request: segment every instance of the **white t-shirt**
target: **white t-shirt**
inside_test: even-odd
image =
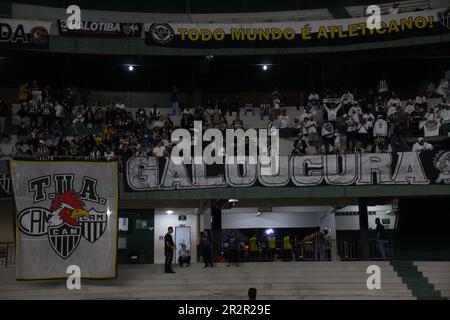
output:
[[[337,119],[337,114],[340,108],[341,108],[341,104],[332,109],[329,109],[324,103],[324,107],[327,113],[327,114],[328,121],[336,121]]]
[[[421,151],[432,150],[433,148],[434,147],[430,144],[426,142],[423,143],[423,145],[420,145],[419,142],[417,142],[413,145],[412,150],[413,152],[417,152]]]
[[[444,109],[440,111],[440,118],[442,119],[442,123],[445,124],[446,124],[450,123],[450,108],[449,110],[445,109]]]
[[[317,123],[315,121],[309,120],[305,122],[304,131],[307,134],[313,134],[317,133],[317,129],[316,126],[313,126]]]
[[[316,92],[315,94],[311,93],[308,97],[309,102],[310,101],[319,100],[319,96]]]
[[[285,116],[281,115],[280,117],[279,115],[280,127],[281,128],[287,128],[289,124],[289,116],[287,115]]]
[[[153,155],[157,157],[162,157],[164,156],[165,148],[164,146],[159,146],[161,147],[154,147],[153,150]]]
[[[393,115],[397,112],[397,108],[394,106],[390,106],[388,110],[387,116],[389,117]]]
[[[62,117],[63,109],[63,107],[59,104],[58,103],[55,107],[55,115],[57,118]]]
[[[374,128],[373,133],[374,137],[379,136],[381,136],[386,137],[388,132],[388,126],[387,122],[383,119],[378,119],[374,124]]]
[[[410,114],[415,110],[415,108],[414,104],[407,104],[404,109],[405,113]]]
[[[395,106],[400,106],[401,104],[401,102],[399,98],[391,98],[390,100],[389,98],[388,104],[387,102],[388,107]]]
[[[115,106],[115,108],[121,109],[125,109],[125,105],[122,103],[117,103]]]
[[[434,119],[432,120],[428,120],[420,122],[419,127],[419,129],[423,129],[424,131],[424,137],[428,137],[437,136],[439,135],[439,130],[441,126],[441,124],[439,120],[438,119]]]
[[[304,111],[303,111],[299,117],[299,119],[303,122],[306,117],[310,119],[314,118],[314,117],[316,114],[316,112],[312,110],[308,112],[306,110]]]
[[[274,109],[279,109],[280,107],[280,100],[277,98],[273,100]]]

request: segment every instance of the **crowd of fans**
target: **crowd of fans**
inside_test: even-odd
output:
[[[421,94],[403,104],[395,92],[388,92],[381,82],[377,95],[371,92],[360,98],[349,89],[341,94],[327,92],[321,97],[315,90],[307,96],[299,95],[296,116],[291,119],[285,110],[286,100],[277,89],[257,103],[253,101],[240,101],[235,97],[229,99],[225,97],[209,98],[194,108],[180,103],[177,88],[173,88],[170,98],[169,114],[164,114],[155,106],[131,112],[121,99],[109,100],[104,106],[102,101],[97,101],[93,107],[89,105],[89,92],[70,87],[63,90],[53,90],[48,86],[41,89],[35,81],[20,87],[20,110],[16,113],[20,119],[20,125],[17,130],[17,141],[13,142],[9,135],[5,135],[6,119],[9,107],[0,99],[0,132],[3,136],[0,146],[0,156],[5,157],[49,157],[54,156],[100,158],[127,157],[139,155],[162,157],[169,155],[173,145],[170,140],[171,133],[176,127],[170,116],[180,116],[179,126],[192,131],[195,121],[201,121],[204,129],[215,128],[220,130],[246,128],[240,114],[251,114],[262,121],[267,121],[267,129],[279,128],[281,137],[293,137],[294,143],[292,154],[363,152],[390,152],[399,149],[400,136],[406,135],[420,137],[411,150],[416,151],[432,149],[433,145],[424,141],[424,138],[442,135],[450,137],[450,105],[444,96],[437,106],[429,106],[425,95]],[[443,141],[443,147],[448,148],[450,141]],[[76,106],[77,96],[81,101],[81,105]]]

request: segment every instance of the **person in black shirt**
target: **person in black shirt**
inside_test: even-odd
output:
[[[248,292],[249,300],[256,300],[257,293],[257,289],[252,287],[253,288],[249,288]]]
[[[173,252],[174,254],[175,245],[173,241],[173,239],[171,235],[173,232],[173,227],[169,227],[167,233],[164,238],[165,245],[164,249],[165,253],[165,273],[176,273],[172,270]]]
[[[382,259],[384,260],[386,259],[386,255],[384,243],[385,239],[384,231],[385,231],[384,227],[381,223],[379,218],[377,218],[375,219],[376,227],[376,243],[377,249]]]

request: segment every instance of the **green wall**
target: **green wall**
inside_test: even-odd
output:
[[[128,218],[129,222],[129,232],[119,231],[119,237],[127,237],[127,250],[118,250],[118,263],[122,264],[131,263],[153,263],[154,259],[154,209],[140,209],[136,210],[119,210],[119,218]],[[145,229],[137,225],[136,221],[146,221],[147,225]],[[139,261],[136,261],[129,258],[132,256],[139,256]]]

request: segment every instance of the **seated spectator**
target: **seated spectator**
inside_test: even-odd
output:
[[[383,118],[380,114],[379,116],[378,114],[377,119],[374,124],[373,135],[375,137],[381,137],[386,138],[388,134],[388,124]]]
[[[112,160],[112,159],[115,155],[115,154],[113,150],[112,151],[110,147],[106,147],[106,148],[103,155],[106,159],[108,161]]]
[[[307,152],[308,144],[303,134],[300,134],[298,138],[294,143],[294,148],[291,154],[294,155],[305,155]]]
[[[16,148],[15,144],[12,141],[11,137],[6,135],[7,136],[3,136],[2,142],[0,144],[0,157],[10,158],[15,155],[17,151]]]
[[[430,144],[424,141],[424,138],[420,137],[419,137],[416,143],[413,145],[412,150],[413,152],[417,152],[424,151],[433,150],[433,146]]]
[[[240,118],[240,117],[238,113],[235,117],[235,119],[233,120],[231,125],[233,129],[243,129],[244,127],[243,122]]]
[[[289,124],[289,116],[287,114],[285,109],[283,109],[281,114],[278,119],[280,124],[279,128],[281,129],[285,129],[288,128]]]
[[[163,144],[161,140],[159,140],[156,144],[152,151],[154,157],[161,158],[165,156],[166,154],[166,149]]]
[[[415,103],[418,105],[422,112],[424,112],[428,107],[427,99],[425,95],[421,94],[420,94],[416,96]]]
[[[179,256],[178,261],[180,268],[183,267],[183,264],[186,263],[186,267],[188,267],[190,266],[191,258],[189,250],[188,251],[185,244],[181,244],[181,248],[179,251]]]
[[[387,153],[392,152],[392,148],[390,144],[387,143],[385,137],[381,136],[379,136],[379,137],[375,139],[375,153]]]

